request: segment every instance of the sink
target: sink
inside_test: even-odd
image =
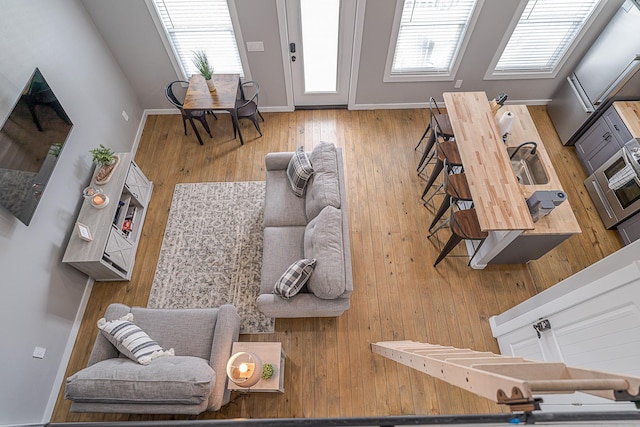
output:
[[[511,164],[514,170],[516,176],[520,184],[525,185],[536,185],[547,184],[549,179],[542,164],[542,162],[537,152],[533,154],[531,153],[532,149],[531,147],[523,147],[518,150],[516,154],[511,160]],[[516,151],[517,147],[508,147],[507,150],[509,157]]]

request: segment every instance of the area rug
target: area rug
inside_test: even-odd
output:
[[[217,307],[223,304],[234,304],[242,320],[241,334],[274,332],[274,319],[265,316],[257,310],[256,301],[259,291],[263,243],[263,222],[265,182],[211,182],[209,183],[177,184],[175,188],[162,245],[147,307],[156,308],[200,308]]]

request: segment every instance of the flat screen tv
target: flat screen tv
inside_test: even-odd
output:
[[[14,215],[26,225],[29,225],[70,132],[73,124],[38,68],[36,68],[0,129],[0,205]]]

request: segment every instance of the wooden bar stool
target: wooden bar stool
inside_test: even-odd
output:
[[[420,175],[433,156],[433,149],[438,136],[442,137],[445,141],[454,137],[450,120],[448,114],[443,114],[437,106],[436,100],[431,96],[429,103],[430,117],[429,123],[419,142],[414,150],[416,151],[426,137],[427,139],[423,153],[417,168],[417,171]]]
[[[446,173],[444,180],[444,188],[445,196],[442,201],[429,228],[430,232],[450,206],[451,203],[455,203],[459,201],[472,201],[472,199],[465,173],[454,173],[452,174]],[[444,168],[447,169],[447,165],[445,160]]]
[[[428,179],[421,197],[425,204],[434,196],[432,195],[428,200],[424,200],[426,195],[438,176],[442,171],[444,167],[444,161],[446,160],[448,165],[452,167],[457,166],[462,166],[462,163],[458,149],[455,141],[436,142],[436,162],[432,171]],[[433,194],[437,193],[437,189]]]
[[[451,203],[451,213],[449,219],[449,227],[451,230],[451,235],[434,263],[434,267],[438,265],[462,240],[480,240],[480,242],[474,251],[468,263],[469,266],[488,235],[487,232],[481,230],[476,213],[475,208],[460,210],[455,209],[455,203]],[[430,238],[437,230],[429,235]]]

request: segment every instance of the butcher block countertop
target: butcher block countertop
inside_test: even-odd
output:
[[[493,115],[485,92],[449,92],[443,94],[447,110],[452,126],[480,224],[484,231],[524,230],[522,236],[549,235],[562,235],[582,233],[571,207],[570,200],[566,200],[545,217],[534,224],[525,201],[536,190],[557,190],[564,191],[526,105],[506,105]],[[512,168],[506,148],[510,146],[517,146],[526,141],[536,141],[538,153],[549,179],[549,183],[542,185],[520,185]],[[506,146],[502,141],[496,119],[506,111],[510,111],[516,116]]]
[[[524,197],[528,198],[532,193],[538,190],[557,190],[564,191],[545,147],[526,105],[506,105],[497,112],[496,116],[500,117],[505,111],[511,111],[515,117],[514,123],[507,141],[507,147],[517,146],[522,143],[528,141],[536,142],[538,155],[541,160],[549,180],[548,184],[538,185],[519,185]],[[542,218],[535,224],[535,229],[525,231],[522,235],[530,235],[577,234],[582,232],[570,204],[570,200],[567,199],[553,210],[550,214]]]
[[[467,179],[480,226],[483,231],[505,231],[534,229],[534,225],[518,182],[512,168],[494,116],[491,111],[487,97],[485,92],[445,92],[443,96]]]
[[[617,101],[612,104],[631,134],[635,138],[640,138],[640,101]]]

